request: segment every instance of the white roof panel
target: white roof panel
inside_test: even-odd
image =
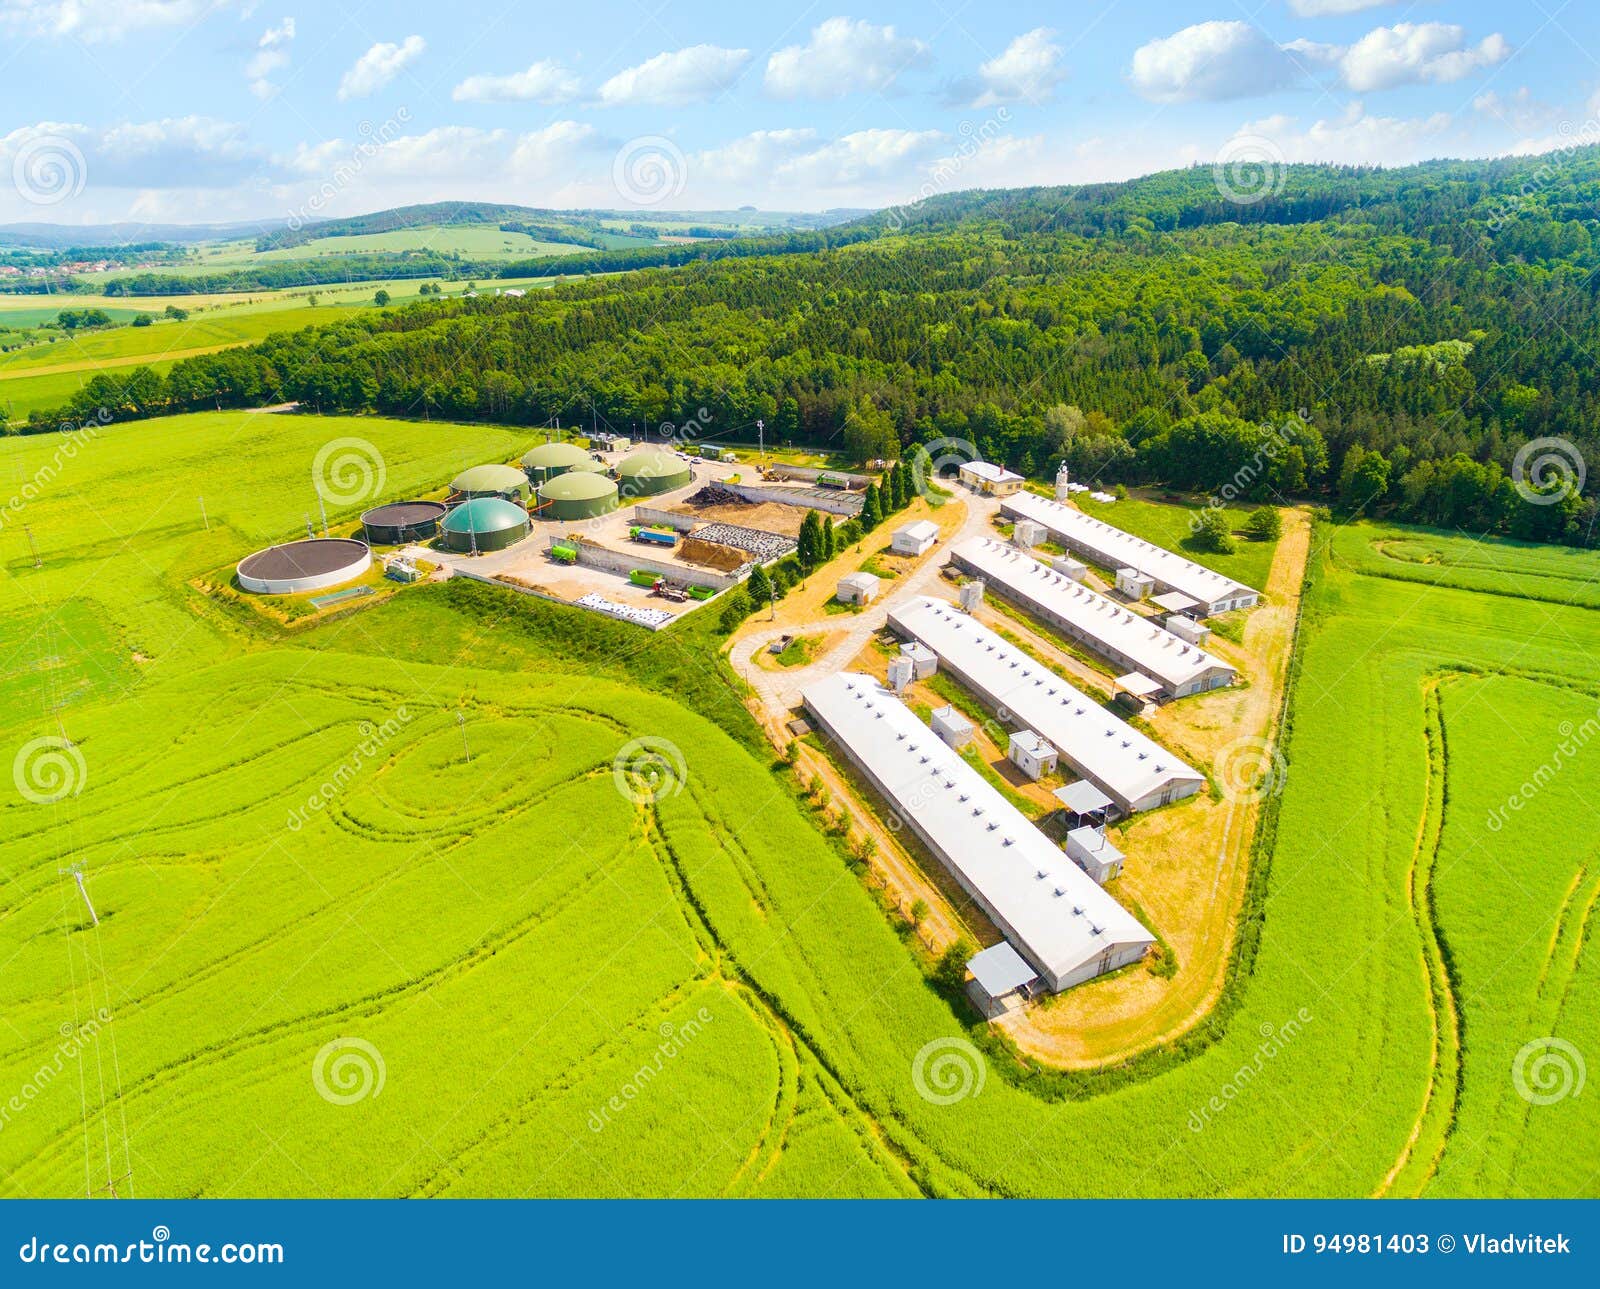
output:
[[[1061,979],[1115,946],[1155,943],[1151,934],[1063,853],[976,770],[938,738],[894,694],[872,677],[842,671],[803,690],[805,706],[889,797],[891,806],[930,839],[939,857],[983,903],[1022,954]]]
[[[921,596],[890,610],[889,621],[901,633],[925,644],[990,707],[1006,711],[1048,740],[1088,779],[1126,805],[1177,783],[1204,783],[1202,775],[982,623],[944,601]]]
[[[1045,610],[1068,623],[1085,636],[1132,662],[1139,670],[1153,676],[1174,692],[1213,671],[1235,672],[1231,665],[1195,645],[1189,644],[1157,624],[1039,562],[1033,556],[992,538],[978,537],[963,544],[954,552],[992,586]]]
[[[1180,592],[1207,606],[1220,600],[1257,594],[1249,587],[1163,547],[1147,541],[1074,508],[1024,491],[1004,500],[1002,510],[1011,515],[1033,519],[1092,552],[1095,561],[1110,567],[1131,567],[1153,578],[1163,589]]]
[[[1037,978],[1037,970],[1017,953],[1008,942],[1002,941],[975,955],[967,964],[979,984],[991,998],[999,998]]]

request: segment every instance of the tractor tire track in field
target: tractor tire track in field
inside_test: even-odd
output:
[[[991,1190],[966,1173],[960,1162],[947,1157],[923,1141],[909,1126],[892,1114],[887,1121],[896,1130],[888,1132],[885,1121],[874,1115],[826,1053],[821,1041],[773,995],[766,991],[722,938],[707,908],[694,893],[692,877],[656,818],[655,824],[662,852],[686,903],[716,945],[718,953],[737,971],[737,979],[790,1035],[798,1050],[812,1059],[835,1086],[851,1114],[874,1126],[874,1134],[899,1167],[904,1180],[915,1186],[919,1193],[929,1198],[936,1194],[924,1183],[916,1152],[933,1155],[947,1172],[961,1180],[964,1195],[976,1197],[992,1195]],[[702,815],[726,849],[738,831],[722,818],[700,791],[692,786],[690,790]],[[746,886],[752,900],[759,905],[757,894]],[[742,877],[744,865],[735,863],[735,871]]]
[[[1448,953],[1440,934],[1432,880],[1442,845],[1448,791],[1447,774],[1448,765],[1439,676],[1424,683],[1425,796],[1410,867],[1407,872],[1407,893],[1422,950],[1421,957],[1432,1034],[1429,1073],[1421,1107],[1402,1151],[1373,1194],[1377,1197],[1420,1194],[1436,1171],[1449,1140],[1464,1089],[1464,1023]],[[1416,1152],[1426,1136],[1437,1135],[1437,1145],[1421,1156]]]
[[[174,1077],[219,1066],[245,1052],[277,1042],[340,1018],[374,1016],[409,998],[422,995],[436,985],[475,969],[563,912],[592,888],[588,878],[582,874],[537,910],[494,933],[480,938],[469,952],[400,983],[358,998],[280,1021],[193,1050],[147,1072],[125,1086],[124,1096],[129,1102]],[[57,1133],[56,1140],[36,1153],[29,1163],[46,1167],[65,1141],[75,1150],[77,1126],[74,1122]],[[328,910],[324,905],[227,957],[228,966],[282,934],[285,929],[307,923]],[[162,1106],[163,1114],[203,1099],[209,1094],[202,1084],[192,1094],[171,1096]],[[161,995],[179,996],[200,977],[194,972],[156,992]],[[378,890],[395,875],[392,870],[362,889]],[[154,994],[133,1000],[131,1005],[142,1008]],[[277,1071],[270,1065],[261,1070],[261,1077],[269,1078]],[[221,966],[214,964],[207,977],[216,975]]]

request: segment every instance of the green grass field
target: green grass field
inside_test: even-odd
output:
[[[1097,503],[1080,493],[1075,504],[1086,513],[1152,542],[1180,552],[1188,558],[1258,589],[1265,585],[1275,545],[1272,541],[1256,542],[1237,535],[1237,549],[1231,555],[1199,550],[1193,542],[1192,521],[1203,509],[1198,504],[1150,501],[1134,495],[1106,504]],[[1223,512],[1236,534],[1242,534],[1246,519],[1253,507],[1224,507]]]
[[[138,1195],[869,1195],[1372,1194],[1394,1170],[1396,1193],[1600,1194],[1588,1148],[1600,1127],[1593,1095],[1532,1104],[1517,1093],[1512,1067],[1527,1042],[1553,1036],[1595,1052],[1594,865],[1587,805],[1600,787],[1600,755],[1576,756],[1497,832],[1484,820],[1595,707],[1600,689],[1600,626],[1590,610],[1375,576],[1355,566],[1381,529],[1320,532],[1271,863],[1261,887],[1253,954],[1213,1026],[1178,1048],[1098,1076],[1029,1073],[950,1005],[763,749],[702,612],[660,636],[466,582],[411,588],[376,606],[288,636],[192,588],[189,580],[300,524],[318,446],[357,435],[381,449],[392,498],[435,485],[466,461],[506,459],[526,444],[494,428],[229,414],[106,429],[3,525],[4,747],[67,733],[74,794],[46,804],[7,794],[0,832],[0,1089],[29,1089],[0,1126],[0,1194],[76,1194],[117,1186]],[[664,740],[678,765],[653,803],[618,789],[616,758],[637,739]],[[47,437],[0,442],[0,482],[31,478],[62,444]],[[63,866],[81,861],[102,922],[90,928]],[[46,566],[34,569],[20,523],[31,526]],[[204,532],[194,497],[203,490],[214,524]]]

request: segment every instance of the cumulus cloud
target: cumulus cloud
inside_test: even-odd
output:
[[[241,126],[198,115],[96,128],[79,123],[43,122],[19,128],[0,137],[0,171],[10,175],[16,159],[42,147],[60,149],[69,144],[82,158],[82,177],[85,189],[229,188],[270,174],[273,168],[269,155],[249,142]]]
[[[1270,141],[1288,162],[1332,162],[1387,165],[1408,164],[1440,155],[1454,119],[1444,111],[1420,117],[1392,117],[1368,115],[1362,102],[1352,102],[1339,117],[1319,119],[1304,127],[1293,116],[1277,115],[1244,124],[1235,136]]]
[[[1472,102],[1476,111],[1505,125],[1518,130],[1530,130],[1546,125],[1555,119],[1557,112],[1553,106],[1536,98],[1526,85],[1508,94],[1490,90],[1475,96]]]
[[[794,128],[790,129],[756,131],[715,148],[697,153],[691,164],[699,172],[731,185],[762,183],[784,163],[816,147],[819,136],[813,128]]]
[[[1258,29],[1241,21],[1209,21],[1187,27],[1167,37],[1156,39],[1139,48],[1133,56],[1130,78],[1136,91],[1155,102],[1221,101],[1266,93],[1292,86],[1299,74],[1292,53],[1272,41]]]
[[[546,104],[567,102],[579,93],[579,77],[557,61],[539,60],[523,71],[506,75],[481,74],[468,77],[455,86],[451,96],[456,102],[536,102]]]
[[[425,50],[427,44],[420,35],[410,35],[402,43],[380,42],[370,47],[342,77],[337,93],[340,101],[370,96],[390,83],[402,70],[417,60]]]
[[[661,53],[641,64],[624,70],[606,81],[599,89],[599,101],[606,106],[638,105],[679,106],[707,100],[733,85],[750,59],[750,50],[730,49],[709,45],[698,45],[675,51]]]
[[[1389,89],[1408,84],[1452,82],[1504,61],[1512,53],[1509,43],[1498,33],[1489,36],[1474,46],[1467,44],[1465,31],[1459,25],[1432,22],[1420,24],[1404,23],[1374,29],[1344,52],[1339,65],[1345,86],[1359,92]]]
[[[279,89],[271,77],[288,67],[291,57],[290,50],[295,34],[295,20],[290,16],[275,27],[269,27],[258,40],[255,53],[246,64],[246,75],[251,92],[258,98],[271,98]]]
[[[766,91],[778,98],[836,99],[858,91],[884,92],[893,88],[901,72],[928,62],[928,47],[918,39],[899,35],[893,26],[878,26],[864,20],[837,17],[828,19],[813,30],[808,44],[781,48],[769,58],[765,75]]]
[[[1041,102],[1049,98],[1067,73],[1061,65],[1062,49],[1052,40],[1056,33],[1050,29],[1041,27],[1016,37],[1000,55],[980,65],[976,79],[980,89],[971,106],[982,108],[1010,102]]]
[[[916,131],[894,128],[873,128],[850,133],[788,160],[778,168],[775,177],[780,185],[802,188],[851,188],[878,181],[908,179],[918,162],[931,159],[947,136],[936,130]]]
[[[90,43],[112,40],[137,30],[192,24],[215,11],[235,7],[232,0],[0,0],[0,23],[35,35],[68,36]]]

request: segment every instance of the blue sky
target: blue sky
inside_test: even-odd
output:
[[[1188,2],[833,4],[592,3],[552,5],[183,0],[0,0],[0,221],[199,220],[348,214],[412,201],[474,198],[540,205],[707,209],[744,204],[788,210],[887,205],[950,189],[1111,179],[1233,156],[1401,164],[1428,157],[1543,150],[1600,134],[1600,16],[1592,3],[1318,0]]]

